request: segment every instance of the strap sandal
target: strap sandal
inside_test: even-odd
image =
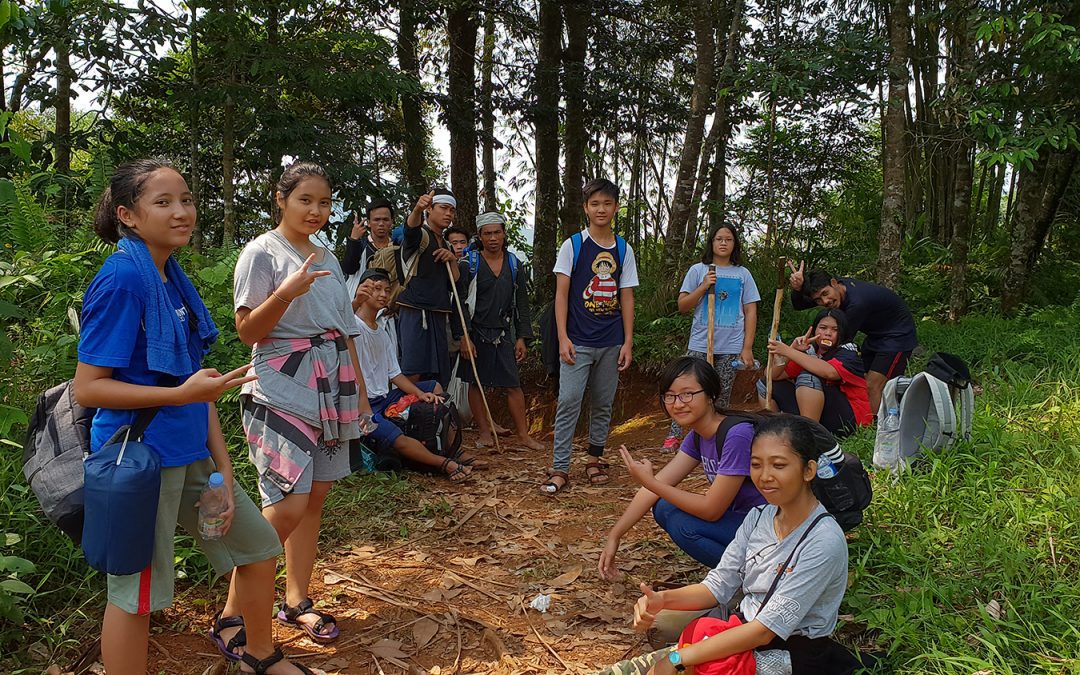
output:
[[[235,650],[246,645],[246,635],[244,627],[244,619],[240,616],[222,617],[220,610],[215,616],[209,635],[225,658],[236,663],[242,659],[242,655]],[[226,643],[221,635],[222,631],[240,626],[239,630]]]
[[[458,461],[451,457],[446,457],[443,461],[440,467],[441,472],[445,474],[451,482],[456,483],[465,481],[470,477],[471,471],[466,463]],[[455,467],[452,471],[448,467],[451,462],[455,462]]]
[[[291,607],[284,603],[276,618],[281,622],[301,628],[314,640],[324,642],[332,641],[338,638],[340,634],[336,620],[332,615],[315,610],[311,598],[305,598],[296,607]],[[299,616],[312,615],[319,617],[317,621],[312,624],[299,621]],[[322,631],[328,624],[333,626],[327,632]]]
[[[240,658],[242,663],[251,667],[255,675],[267,675],[268,669],[285,659],[284,655],[279,646],[270,656],[260,660],[250,654],[246,653]],[[299,663],[294,662],[290,663],[304,675],[315,675],[316,672]]]
[[[610,479],[607,470],[610,464],[600,461],[593,461],[586,464],[585,469],[586,475],[591,485],[602,485],[608,483]]]
[[[569,474],[565,471],[553,470],[548,473],[548,481],[540,486],[541,492],[548,495],[554,495],[562,491],[568,487],[570,483]],[[563,481],[561,485],[554,482],[554,478],[559,478]]]
[[[489,464],[485,461],[479,459],[475,457],[461,458],[465,451],[459,450],[456,454],[451,457],[452,460],[473,470],[485,470],[489,468]]]

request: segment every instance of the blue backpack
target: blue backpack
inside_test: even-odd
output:
[[[471,311],[475,311],[476,303],[476,295],[477,277],[480,261],[480,251],[470,248],[466,253],[466,259],[469,269],[470,282],[466,302]],[[521,263],[513,253],[508,250],[505,252],[508,257],[511,276],[514,292],[512,298],[514,318],[518,315],[516,303],[518,286],[518,273]]]
[[[576,268],[583,243],[583,234],[579,232],[570,237],[573,252],[572,265],[572,271]],[[621,236],[617,234],[615,236],[618,268],[618,272],[621,274],[624,259],[627,246],[625,239]]]

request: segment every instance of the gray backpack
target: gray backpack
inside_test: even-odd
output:
[[[84,459],[90,451],[90,431],[95,409],[80,406],[75,400],[70,380],[52,388],[41,394],[28,426],[23,456],[23,473],[46,516],[77,544],[81,542],[84,514],[83,488],[84,484]]]

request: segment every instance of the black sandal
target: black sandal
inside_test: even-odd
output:
[[[276,618],[281,622],[301,628],[314,640],[325,642],[333,641],[339,637],[340,633],[336,620],[332,615],[315,610],[311,598],[306,598],[295,607],[291,607],[284,603]],[[298,617],[309,614],[317,616],[318,619],[313,625],[298,621]],[[333,629],[326,633],[320,632],[328,624],[333,624]]]
[[[246,636],[243,617],[239,616],[222,617],[220,610],[216,615],[209,635],[226,659],[236,662],[241,660],[243,656],[234,651],[239,647],[246,647]],[[240,626],[240,630],[226,643],[220,634],[224,630]]]
[[[253,668],[254,675],[266,675],[269,668],[283,660],[285,657],[279,646],[270,656],[264,659],[260,660],[247,653],[242,656],[240,660],[245,664]],[[300,663],[292,662],[291,664],[297,668],[303,675],[315,675],[313,671]]]
[[[463,482],[469,478],[471,471],[466,470],[467,465],[451,457],[447,457],[443,461],[440,467],[440,471],[446,475],[450,479],[452,483],[456,483]],[[456,463],[456,468],[452,471],[447,468],[450,462]]]

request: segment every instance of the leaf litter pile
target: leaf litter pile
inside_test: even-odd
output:
[[[613,428],[607,454],[612,480],[605,486],[590,487],[584,473],[585,453],[576,447],[570,487],[552,499],[537,490],[550,464],[550,451],[534,452],[504,444],[501,455],[487,450],[488,469],[474,471],[470,480],[455,485],[437,476],[409,475],[423,487],[417,506],[395,515],[410,533],[406,539],[376,544],[358,540],[343,546],[321,547],[310,591],[319,608],[337,617],[342,637],[330,644],[317,644],[298,630],[274,622],[275,639],[292,659],[330,673],[426,673],[437,675],[464,673],[587,673],[648,649],[644,639],[632,630],[631,619],[639,582],[694,582],[706,571],[676,548],[648,515],[623,540],[616,563],[626,576],[614,584],[600,579],[596,568],[608,531],[637,489],[614,451],[623,442],[637,455],[652,459],[657,469],[670,457],[657,450],[666,431],[666,421],[658,415],[634,419]],[[205,635],[223,596],[223,583],[211,590],[200,584],[179,594],[173,608],[154,616],[149,672],[222,674],[233,672]],[[551,606],[545,614],[528,606],[540,594],[550,595]],[[422,504],[444,500],[450,508],[424,509]],[[688,484],[689,489],[704,490],[704,478],[697,474],[702,485]],[[327,521],[348,516],[339,512],[326,515]],[[474,436],[467,431],[464,447],[471,447]]]

